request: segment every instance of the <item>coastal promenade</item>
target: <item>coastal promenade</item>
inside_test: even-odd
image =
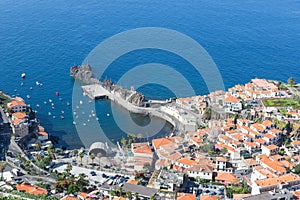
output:
[[[184,127],[179,120],[165,112],[164,111],[161,106],[156,108],[150,107],[142,107],[136,106],[127,101],[127,100],[123,99],[119,93],[116,93],[110,92],[103,87],[102,85],[98,84],[91,84],[93,85],[88,85],[82,86],[82,89],[85,94],[86,95],[93,100],[102,98],[106,98],[117,104],[121,106],[130,112],[139,114],[143,114],[152,116],[160,118],[165,120],[172,124],[173,128],[173,133],[176,134],[176,133],[181,131],[185,131],[183,127]]]

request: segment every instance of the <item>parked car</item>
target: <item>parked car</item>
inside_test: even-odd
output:
[[[92,176],[96,176],[96,172],[95,171],[91,171],[90,173]]]

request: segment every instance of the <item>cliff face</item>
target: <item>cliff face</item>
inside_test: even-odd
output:
[[[143,94],[120,87],[122,86],[114,85],[111,80],[105,80],[101,82],[93,76],[92,69],[93,68],[89,65],[84,65],[80,66],[74,66],[70,68],[70,75],[76,79],[77,79],[87,84],[100,84],[106,89],[110,92],[112,92],[120,97],[125,100],[126,100],[132,104],[140,107],[144,106],[144,102],[145,98]]]
[[[93,76],[92,69],[90,65],[86,64],[87,65],[78,66],[74,66],[70,68],[70,75],[74,77],[74,78],[79,80],[87,84],[91,84],[100,83],[100,81]]]

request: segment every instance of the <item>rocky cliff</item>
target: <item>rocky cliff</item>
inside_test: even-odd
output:
[[[70,68],[70,75],[76,79],[77,79],[87,84],[100,84],[106,89],[110,92],[115,94],[121,98],[127,101],[136,106],[142,107],[144,104],[145,98],[143,94],[138,92],[126,89],[118,85],[114,85],[112,81],[110,80],[105,80],[102,82],[95,78],[92,72],[92,67],[89,65],[84,65],[80,66],[74,66]]]
[[[92,74],[92,69],[90,65],[86,64],[87,65],[78,66],[74,66],[70,68],[70,75],[74,77],[74,78],[79,80],[87,84],[93,84],[100,83],[100,81],[94,77],[93,72]]]

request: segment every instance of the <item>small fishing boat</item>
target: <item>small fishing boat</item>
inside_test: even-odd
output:
[[[22,86],[25,84],[22,82],[21,85]]]
[[[29,99],[30,99],[30,95],[25,96]]]
[[[61,110],[61,113],[64,114],[64,110]]]
[[[64,119],[64,116],[61,116],[61,119]]]
[[[23,80],[26,76],[26,74],[24,73],[23,74],[22,72],[21,77]]]
[[[65,104],[68,106],[70,106],[70,103],[68,102]]]
[[[83,101],[78,102],[82,105],[83,103]]]
[[[46,100],[45,102],[44,100],[44,104],[47,104]]]
[[[52,99],[49,99],[50,104],[52,101]]]
[[[97,116],[96,120],[98,121],[99,119]]]
[[[55,95],[58,96],[60,95],[58,91],[56,91]]]
[[[107,117],[111,116],[109,115],[111,114],[107,113]]]
[[[36,82],[36,86],[39,86],[40,84],[37,80]]]
[[[36,107],[40,108],[40,105],[38,104],[36,104]]]
[[[32,87],[28,88],[31,90],[32,90]]]
[[[76,123],[77,122],[73,121],[73,124],[76,125]]]
[[[48,112],[48,115],[51,116],[53,114],[50,112]]]

